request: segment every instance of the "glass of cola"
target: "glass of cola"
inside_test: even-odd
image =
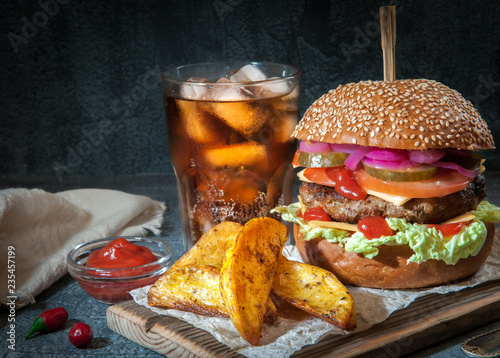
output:
[[[187,65],[173,68],[162,73],[168,129],[169,152],[176,176],[182,227],[186,251],[192,247],[205,231],[223,221],[234,221],[243,224],[255,217],[270,216],[270,210],[275,207],[288,204],[292,201],[294,176],[292,162],[297,143],[291,135],[298,121],[299,109],[299,92],[301,72],[296,66],[262,62],[225,62]]]

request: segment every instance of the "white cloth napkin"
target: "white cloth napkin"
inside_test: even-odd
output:
[[[166,206],[145,196],[134,195],[114,190],[92,189],[77,189],[54,194],[38,189],[7,189],[0,192],[0,303],[6,304],[8,296],[16,296],[16,307],[20,308],[34,301],[34,297],[51,285],[67,272],[66,256],[70,250],[79,244],[101,238],[119,236],[136,236],[145,235],[149,229],[153,234],[158,234]],[[15,294],[11,290],[15,284]]]

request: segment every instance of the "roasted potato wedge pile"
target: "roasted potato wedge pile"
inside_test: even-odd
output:
[[[263,322],[273,323],[277,318],[278,312],[271,298],[273,296],[343,329],[350,330],[355,328],[355,307],[352,297],[340,281],[331,273],[317,267],[288,260],[281,253],[288,236],[286,227],[274,219],[266,218],[256,218],[243,225],[231,222],[223,222],[205,233],[195,246],[179,259],[150,289],[147,302],[151,306],[162,306],[212,316],[229,317],[242,337],[252,345],[259,345]]]
[[[231,318],[219,290],[220,278],[220,269],[212,266],[204,265],[187,265],[166,273],[160,277],[150,289],[148,296],[148,304],[151,306],[160,306],[169,307],[202,315]],[[268,299],[264,316],[264,321],[268,323],[273,323],[277,318],[277,309],[272,300]]]

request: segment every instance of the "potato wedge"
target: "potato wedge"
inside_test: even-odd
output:
[[[311,314],[345,330],[352,330],[356,327],[355,316],[355,305],[352,297],[344,285],[330,272],[318,267],[294,261],[289,260],[281,254],[280,256],[272,285],[272,292],[283,300]]]
[[[196,244],[172,265],[169,269],[170,272],[184,266],[191,265],[208,265],[221,268],[227,249],[233,245],[237,236],[244,225],[234,222],[226,221],[215,226],[203,234]]]
[[[160,277],[150,289],[148,293],[148,306],[162,306],[195,313],[203,315],[229,318],[230,316],[227,310],[219,290],[220,269],[212,266],[204,265],[188,265],[166,273]],[[272,324],[277,318],[278,314],[277,309],[272,300],[270,298],[267,303],[266,312],[264,317],[264,321]]]
[[[159,278],[150,289],[148,293],[148,306],[163,306],[180,310],[192,312],[203,315],[222,317],[228,317],[227,311],[219,291],[219,285],[220,269],[218,268],[206,265],[192,265],[188,266],[184,266],[172,271],[168,271]]]
[[[247,222],[237,237],[234,246],[227,251],[221,271],[220,284],[221,293],[233,324],[243,338],[252,345],[258,345],[262,329],[263,320],[266,309],[266,303],[269,299],[271,287],[277,262],[287,238],[287,228],[279,222],[271,218],[260,217]]]
[[[278,309],[277,307],[271,298],[272,297],[269,297],[267,303],[266,310],[264,316],[264,322],[271,324],[272,324],[277,320],[278,316]]]

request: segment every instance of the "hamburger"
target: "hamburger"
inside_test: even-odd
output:
[[[418,79],[392,81],[367,81],[342,85],[319,98],[308,109],[291,135],[301,141],[294,159],[294,165],[300,168],[299,202],[274,209],[283,219],[294,223],[295,244],[304,261],[331,271],[345,284],[386,289],[417,288],[444,284],[470,276],[480,268],[487,258],[493,245],[496,222],[500,222],[500,209],[484,200],[486,196],[483,160],[479,151],[494,149],[494,142],[486,123],[474,107],[456,91],[436,81]]]

